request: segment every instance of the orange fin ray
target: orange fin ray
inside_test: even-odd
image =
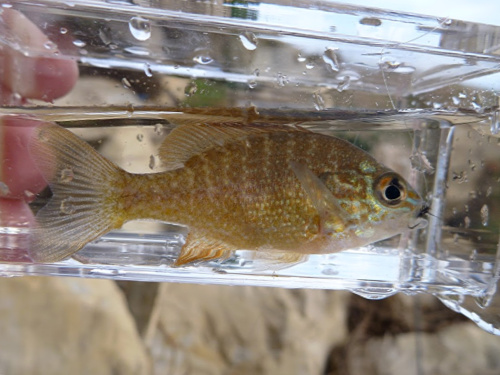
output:
[[[180,266],[197,261],[205,261],[229,257],[235,249],[220,241],[206,237],[201,233],[194,230],[191,230],[188,235],[174,266]]]

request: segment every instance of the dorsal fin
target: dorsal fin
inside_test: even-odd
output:
[[[307,132],[309,131],[296,127],[281,125],[266,125],[246,124],[235,122],[230,123],[209,123],[187,124],[181,125],[172,130],[164,140],[159,151],[159,156],[164,166],[169,170],[180,168],[188,160],[193,156],[197,155],[214,147],[221,146],[228,142],[243,139],[252,134],[258,134],[276,132]]]

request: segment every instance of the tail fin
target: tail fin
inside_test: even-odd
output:
[[[33,230],[30,253],[33,260],[39,262],[52,262],[61,260],[76,252],[89,242],[114,228],[121,227],[123,220],[117,210],[119,191],[123,186],[123,171],[97,153],[92,147],[69,131],[54,124],[44,124],[36,129],[30,144],[30,153],[41,172],[49,184],[53,195],[49,202],[36,214],[36,224]]]

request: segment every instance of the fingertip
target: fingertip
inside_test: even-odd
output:
[[[26,55],[8,47],[0,50],[0,79],[9,91],[26,98],[51,101],[68,93],[74,85],[78,77],[78,69],[76,61],[61,56],[57,48],[48,51],[45,46],[49,43],[55,44],[31,21],[19,12],[8,8],[0,15],[8,30],[16,39],[16,43],[28,50],[37,53],[41,51],[44,56],[35,57]]]
[[[5,117],[0,120],[0,154],[1,159],[0,172],[0,180],[2,184],[0,191],[0,196],[27,201],[34,199],[36,194],[45,188],[46,182],[36,166],[35,162],[31,157],[29,150],[29,145],[33,136],[35,129],[44,123],[36,119],[16,117]]]
[[[30,230],[34,225],[34,217],[32,212],[27,203],[19,200],[7,199],[0,198],[0,228],[7,228],[7,230],[0,231],[0,262],[19,263],[33,262],[28,252],[30,244]]]
[[[69,93],[74,86],[78,78],[79,74],[77,65],[75,61],[67,59],[45,58],[38,58],[35,65],[34,74],[34,78],[35,84],[30,97],[47,101],[51,101]]]

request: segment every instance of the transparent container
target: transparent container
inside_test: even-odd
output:
[[[28,275],[56,275],[135,280],[349,290],[372,300],[399,293],[431,293],[490,332],[500,334],[500,301],[495,292],[499,278],[500,230],[500,121],[498,91],[500,87],[500,27],[322,2],[257,2],[113,1],[28,1],[2,2],[0,47],[5,67],[0,73],[7,90],[2,90],[2,170],[0,188],[0,275],[6,277]],[[108,159],[134,174],[161,172],[157,151],[166,135],[180,123],[192,121],[293,124],[328,135],[344,138],[365,150],[382,163],[403,175],[430,205],[427,225],[366,246],[326,255],[311,255],[305,263],[285,264],[256,256],[256,251],[238,250],[227,259],[193,263],[173,268],[189,229],[162,222],[132,221],[88,244],[73,257],[56,263],[33,263],[29,251],[33,214],[46,204],[51,192],[41,186],[15,195],[12,174],[28,181],[30,172],[12,161],[24,152],[10,153],[18,138],[8,138],[20,122],[53,121],[77,134]],[[26,66],[36,69],[45,58],[53,62],[51,74],[58,79],[59,65],[78,63],[79,81],[66,96],[30,94]],[[48,39],[38,44],[13,25],[12,14],[24,14]]]

